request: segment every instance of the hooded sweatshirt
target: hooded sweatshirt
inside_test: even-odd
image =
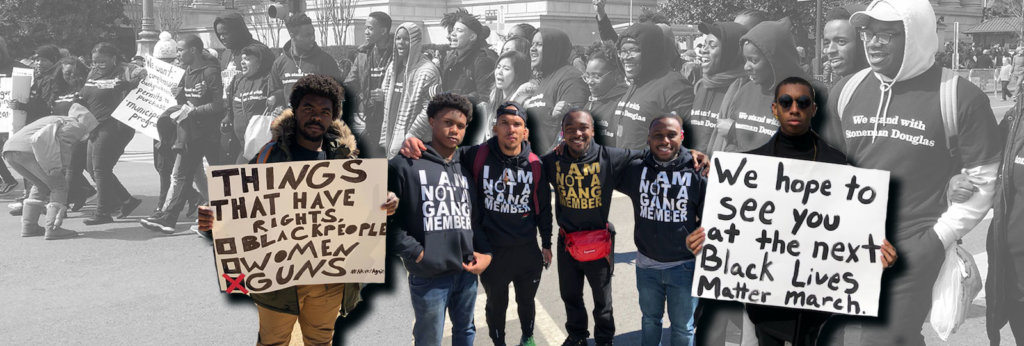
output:
[[[240,51],[247,46],[259,42],[254,39],[246,26],[244,19],[240,13],[229,13],[216,18],[214,22],[214,33],[216,37],[220,37],[220,33],[217,29],[217,24],[224,24],[224,26],[231,35],[231,42],[221,42],[227,49],[219,57],[219,66],[224,70],[230,68],[240,71],[241,67],[240,63],[241,57]]]
[[[227,88],[227,98],[230,104],[227,110],[226,119],[232,122],[236,138],[244,140],[249,121],[252,117],[266,114],[268,110],[273,109],[274,105],[267,105],[268,97],[275,95],[275,90],[272,89],[270,73],[274,60],[272,50],[261,44],[255,42],[252,46],[257,49],[260,64],[254,75],[248,76],[241,74],[235,77]],[[277,103],[282,103],[279,95]]]
[[[563,111],[573,107],[583,107],[589,98],[589,89],[582,79],[582,73],[568,62],[569,57],[572,49],[572,45],[567,34],[561,30],[549,28],[540,28],[537,34],[542,35],[543,43],[543,49],[539,69],[535,70],[535,74],[540,76],[537,92],[534,96],[527,99],[524,105],[527,109],[529,124],[531,130],[531,140],[537,153],[541,154],[550,152],[556,144],[561,126],[562,114],[553,114],[556,103],[564,101],[568,105]]]
[[[400,25],[396,32],[403,30],[409,32],[409,47],[404,61],[395,61],[388,66],[381,88],[385,90],[384,115],[379,130],[381,134],[378,144],[385,148],[388,159],[394,157],[398,152],[404,140],[409,137],[417,137],[424,141],[430,141],[431,131],[427,118],[426,109],[431,99],[437,92],[440,85],[440,73],[436,65],[422,54],[422,31],[417,24],[408,22]]]
[[[121,63],[107,71],[90,70],[86,81],[79,93],[79,102],[87,108],[96,118],[102,124],[112,121],[118,121],[110,116],[124,99],[128,92],[136,87],[146,75],[146,70],[133,64]],[[112,87],[103,81],[114,80],[119,81]]]
[[[372,131],[360,135],[368,141],[376,141],[380,134],[381,119],[384,113],[384,105],[370,98],[370,91],[382,88],[382,83],[386,69],[392,64],[394,35],[388,33],[375,44],[366,43],[357,49],[358,54],[345,80],[345,86],[355,94],[358,101],[358,116],[353,117],[354,127],[357,132],[361,133],[369,128]]]
[[[402,260],[409,273],[424,278],[432,278],[457,273],[463,270],[463,264],[472,261],[473,252],[490,253],[491,248],[481,227],[473,227],[479,224],[479,213],[472,211],[475,200],[471,173],[460,164],[459,155],[453,155],[451,162],[446,160],[429,144],[421,159],[415,160],[399,156],[389,160],[388,182],[389,190],[395,193],[402,202],[396,214],[388,223],[393,228],[387,232],[394,237],[395,250]],[[420,263],[415,262],[422,250],[423,257]]]
[[[641,55],[638,63],[640,68],[639,75],[631,78],[629,88],[616,106],[610,126],[616,137],[615,142],[617,147],[640,150],[646,148],[650,122],[655,117],[672,113],[680,116],[690,113],[694,98],[692,86],[678,73],[672,73],[667,56],[664,52],[664,37],[661,28],[654,24],[640,23],[632,26],[622,33],[617,47],[628,41],[634,41],[639,47]]]
[[[649,150],[642,159],[635,159],[630,162],[623,175],[622,182],[615,188],[629,196],[633,202],[634,218],[634,240],[641,255],[663,263],[690,260],[694,257],[686,246],[686,236],[699,226],[697,219],[702,213],[703,203],[707,182],[706,178],[693,168],[694,158],[685,147],[680,147],[677,157],[667,162],[659,162]]]
[[[49,68],[41,72],[36,76],[31,88],[29,101],[26,107],[27,114],[26,125],[40,118],[54,114],[51,109],[54,101],[57,97],[67,92],[68,88],[61,75],[62,71],[62,64],[56,63]]]
[[[771,105],[774,99],[774,88],[779,81],[795,76],[810,80],[798,64],[799,59],[793,38],[788,26],[780,22],[766,21],[755,26],[740,39],[740,46],[748,42],[758,49],[771,70],[770,80],[745,84],[723,102],[720,119],[730,119],[734,122],[730,131],[726,151],[745,152],[759,147],[768,141],[775,133],[779,125],[771,110]],[[817,92],[818,99],[822,100],[823,92]]]
[[[536,246],[537,233],[539,229],[543,249],[550,249],[552,232],[551,191],[547,176],[542,173],[539,179],[539,184],[535,185],[531,166],[528,160],[531,151],[530,144],[525,141],[521,144],[521,152],[515,156],[508,156],[502,152],[496,138],[491,138],[487,142],[464,151],[462,158],[463,165],[471,171],[476,193],[480,198],[477,208],[481,213],[482,226],[492,247],[501,248],[528,245]],[[479,150],[487,150],[488,154],[479,172],[472,172]],[[539,213],[536,206],[540,207]]]
[[[216,59],[211,56],[203,54],[195,57],[196,61],[195,65],[188,67],[179,84],[180,91],[176,97],[179,104],[191,103],[194,107],[185,120],[178,124],[179,129],[174,148],[179,149],[187,149],[188,145],[193,145],[202,138],[219,138],[219,125],[224,116],[223,93],[223,86],[220,73],[220,68]]]
[[[306,52],[296,55],[292,47],[292,40],[285,44],[282,52],[274,62],[271,72],[271,78],[274,90],[280,90],[285,104],[290,103],[290,97],[294,84],[302,77],[309,74],[317,74],[331,76],[340,84],[342,80],[341,72],[337,62],[327,53],[315,44]]]
[[[695,86],[694,104],[690,114],[683,115],[684,125],[684,147],[706,152],[713,133],[717,126],[725,94],[734,83],[740,83],[734,88],[738,88],[748,80],[743,69],[744,59],[741,51],[740,38],[748,32],[747,28],[741,24],[730,22],[720,22],[708,28],[711,35],[715,36],[719,41],[721,52],[711,68]]]
[[[982,219],[989,208],[1001,149],[996,122],[987,96],[971,82],[961,78],[956,92],[958,133],[956,137],[959,159],[953,158],[947,148],[945,131],[940,109],[940,83],[942,66],[935,64],[934,54],[938,45],[932,4],[923,0],[881,1],[873,2],[869,8],[887,5],[896,10],[903,22],[905,33],[904,57],[895,79],[872,71],[856,88],[840,119],[831,123],[840,125],[838,131],[845,140],[845,153],[856,167],[890,170],[890,202],[887,221],[891,238],[904,239],[933,229],[947,248]],[[978,190],[968,202],[946,204],[945,187],[951,176],[962,170],[969,176]],[[837,114],[838,97],[828,102],[829,115]],[[834,91],[838,94],[851,78],[847,77],[836,84]]]
[[[552,152],[542,157],[542,166],[545,174],[552,186],[557,198],[555,205],[557,224],[568,233],[580,231],[606,229],[613,192],[616,184],[621,181],[625,169],[630,161],[643,156],[643,151],[623,149],[599,145],[591,141],[589,147],[580,158],[572,158],[567,151],[562,155]]]
[[[587,103],[583,108],[590,112],[594,119],[595,123],[595,141],[602,145],[616,147],[614,131],[613,133],[609,128],[610,123],[616,107],[619,101],[629,88],[624,81],[618,83],[603,95],[591,95]]]

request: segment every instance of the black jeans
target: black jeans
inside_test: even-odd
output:
[[[880,295],[878,317],[862,319],[863,327],[861,345],[925,345],[921,330],[931,307],[933,286],[945,257],[945,252],[938,237],[929,226],[920,232],[903,239],[897,239],[892,243],[900,254],[899,260],[883,274]]]
[[[583,299],[584,279],[588,281],[594,298],[595,340],[598,344],[605,343],[612,343],[615,330],[612,308],[612,289],[611,285],[614,257],[614,249],[607,260],[598,260],[586,262],[580,262],[573,258],[565,249],[564,238],[560,234],[558,241],[557,261],[560,293],[566,310],[567,320],[565,327],[570,336],[585,338],[589,336],[588,327],[588,319]]]
[[[489,335],[496,345],[504,345],[506,312],[508,305],[509,283],[514,285],[522,334],[524,339],[532,336],[535,318],[535,306],[534,299],[538,290],[543,268],[543,258],[540,248],[536,243],[520,246],[494,249],[491,263],[487,270],[480,275],[480,281],[486,293],[486,319],[489,329]]]
[[[1005,100],[1009,97],[1012,97],[1012,95],[1008,88],[1009,82],[1010,81],[1001,81],[1000,84],[1001,82],[1002,99]]]
[[[68,183],[69,195],[68,201],[74,201],[96,192],[84,175],[84,172],[87,164],[88,150],[88,142],[81,142],[74,146],[70,164],[66,173],[66,178]]]
[[[219,138],[209,137],[199,139],[189,144],[185,150],[177,150],[172,177],[174,183],[170,198],[162,209],[167,215],[167,221],[175,222],[181,211],[185,206],[189,198],[194,197],[191,193],[197,170],[201,167],[204,156],[211,165],[216,161],[220,151]]]
[[[126,147],[135,135],[135,130],[114,119],[109,119],[100,123],[89,140],[88,153],[92,165],[91,169],[93,180],[95,181],[98,194],[98,201],[96,211],[97,215],[108,215],[120,209],[121,205],[132,196],[129,193],[113,172],[114,167],[124,152]]]
[[[694,336],[694,345],[722,346],[726,345],[726,333],[730,320],[738,329],[742,330],[744,304],[737,302],[701,298],[699,302],[695,315],[695,322],[696,328]]]

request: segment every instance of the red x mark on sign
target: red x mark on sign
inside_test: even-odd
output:
[[[222,278],[223,277],[228,281],[229,285],[227,289],[227,293],[231,293],[235,289],[242,291],[242,293],[247,294],[249,293],[242,283],[245,275],[240,273],[237,278],[233,279],[227,274],[222,274]]]

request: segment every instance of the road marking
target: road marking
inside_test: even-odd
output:
[[[534,299],[535,307],[535,320],[534,324],[535,336],[535,341],[539,344],[557,344],[564,340],[567,336],[555,322],[552,317],[544,307],[538,300]],[[479,291],[476,300],[474,310],[474,322],[476,329],[476,338],[483,338],[489,341],[489,332],[486,320],[486,295],[483,290],[483,288],[478,286]],[[511,328],[516,328],[520,325],[511,322],[518,321],[518,307],[516,301],[514,290],[510,286],[509,293],[509,303],[506,312],[506,332]],[[445,314],[445,324],[444,337],[449,339],[452,335],[451,328],[452,324],[447,314]]]

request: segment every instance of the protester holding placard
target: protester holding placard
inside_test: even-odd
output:
[[[509,295],[508,285],[514,284],[522,331],[520,345],[534,346],[533,332],[535,313],[535,298],[543,269],[547,268],[552,259],[551,244],[551,230],[550,187],[547,177],[543,175],[540,159],[532,152],[526,139],[529,131],[526,127],[527,112],[518,104],[510,101],[498,105],[496,123],[492,127],[494,136],[483,144],[460,148],[457,152],[464,167],[471,169],[473,189],[482,200],[474,205],[474,212],[481,213],[480,219],[481,225],[494,251],[494,256],[489,269],[481,274],[480,281],[487,294],[486,317],[492,342],[496,345],[505,345],[505,321]],[[401,152],[404,156],[418,159],[426,148],[419,139],[412,137],[407,139]],[[536,238],[539,230],[543,250],[538,248]]]
[[[240,50],[242,73],[234,78],[227,87],[228,102],[227,113],[222,122],[222,126],[228,125],[233,128],[234,134],[241,142],[243,149],[235,161],[242,163],[251,160],[262,146],[270,141],[270,121],[275,115],[272,110],[279,106],[278,101],[282,97],[272,89],[272,85],[270,72],[274,62],[274,56],[270,49],[264,45],[255,43]]]
[[[492,248],[482,227],[473,227],[480,224],[481,213],[473,208],[478,201],[471,184],[472,174],[462,163],[456,149],[463,139],[467,125],[473,118],[473,106],[466,97],[450,93],[442,93],[433,97],[426,110],[434,139],[429,143],[420,161],[398,156],[389,161],[388,186],[403,202],[396,218],[390,221],[388,234],[393,237],[395,253],[401,258],[409,274],[408,280],[415,318],[413,334],[416,345],[439,345],[443,337],[445,310],[452,321],[453,344],[472,345],[475,337],[475,328],[473,320],[474,306],[477,295],[477,277],[490,265]]]
[[[780,125],[779,129],[768,143],[750,152],[754,154],[838,164],[848,164],[845,155],[830,146],[811,130],[811,121],[817,109],[813,87],[809,82],[799,77],[789,77],[780,82],[775,89],[776,98],[771,107],[773,115]],[[761,345],[781,345],[785,340],[795,345],[816,345],[821,326],[832,316],[827,312],[746,304],[746,311],[752,322],[754,322],[758,340]],[[896,259],[896,251],[886,239],[882,247],[882,267],[889,267]],[[703,241],[704,233],[699,230],[686,239],[695,253],[700,251]]]
[[[358,156],[355,138],[347,125],[340,120],[343,89],[332,77],[320,75],[309,75],[301,78],[296,82],[289,101],[291,107],[278,118],[273,129],[275,141],[265,145],[258,156],[249,163],[266,163],[323,160],[352,159]],[[340,311],[343,316],[351,312],[361,299],[360,292],[362,285],[357,283],[340,283],[319,285],[298,285],[270,292],[249,294],[258,307],[259,319],[259,338],[257,343],[261,345],[288,345],[297,320],[306,345],[328,345],[332,343],[335,324]],[[199,231],[210,232],[214,219],[213,210],[204,206],[199,209]],[[390,215],[398,208],[398,199],[390,192],[386,204],[380,207]]]
[[[98,201],[95,214],[83,222],[87,225],[95,225],[113,222],[112,213],[119,213],[119,217],[127,217],[142,201],[133,197],[117,178],[113,170],[128,144],[135,135],[135,130],[129,126],[110,116],[131,89],[135,88],[145,76],[145,70],[120,60],[120,54],[116,47],[111,44],[103,42],[94,46],[92,53],[93,66],[83,87],[80,92],[80,101],[96,118],[99,124],[89,140],[88,155],[92,164],[92,176],[97,185]]]
[[[638,251],[636,262],[636,282],[642,315],[641,326],[641,344],[647,346],[661,345],[662,321],[666,304],[671,326],[671,345],[691,345],[694,331],[694,313],[698,300],[690,294],[696,260],[686,246],[686,236],[699,227],[707,181],[694,167],[694,158],[683,145],[682,119],[673,115],[655,117],[651,122],[648,139],[650,149],[643,158],[630,161],[616,189],[628,195],[632,200],[634,213],[634,238]]]
[[[196,35],[186,35],[177,41],[178,60],[187,71],[178,85],[180,91],[176,97],[179,103],[187,105],[190,110],[177,119],[178,130],[174,146],[177,154],[173,171],[170,196],[162,210],[149,217],[139,221],[145,228],[173,234],[179,213],[185,208],[187,201],[186,189],[191,186],[203,164],[203,158],[212,163],[217,162],[214,158],[219,152],[220,126],[223,114],[222,85],[219,65],[215,59],[205,53],[202,40]]]

